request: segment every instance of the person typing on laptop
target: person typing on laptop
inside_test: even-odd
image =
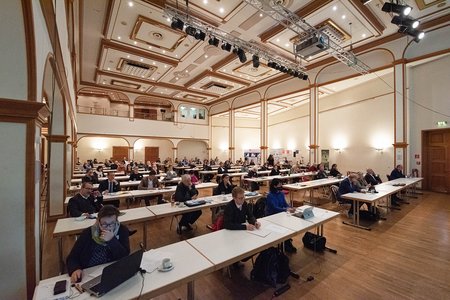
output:
[[[94,266],[114,261],[129,255],[130,251],[129,238],[129,232],[127,227],[119,223],[118,218],[119,214],[119,210],[113,206],[109,205],[104,205],[99,212],[96,223],[83,231],[75,243],[70,253],[67,258],[67,265],[68,273],[71,278],[71,283],[80,282],[82,275],[82,270]]]

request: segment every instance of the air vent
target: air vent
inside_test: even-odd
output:
[[[122,59],[122,60],[119,66],[119,69],[122,73],[134,76],[143,78],[147,78],[151,76],[155,71],[157,69],[155,66],[149,65],[144,63],[126,59]]]
[[[233,88],[231,85],[223,84],[225,83],[214,82],[210,82],[200,88],[203,89],[203,90],[217,94],[223,94],[228,92]]]

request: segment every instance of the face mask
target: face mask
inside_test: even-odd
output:
[[[276,187],[276,188],[278,191],[282,191],[283,189],[281,185],[280,187]]]

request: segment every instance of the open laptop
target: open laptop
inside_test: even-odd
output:
[[[141,249],[115,262],[108,266],[103,269],[102,274],[85,283],[81,287],[93,296],[100,297],[111,290],[127,280],[133,276],[139,271],[142,258],[143,254],[143,250]]]

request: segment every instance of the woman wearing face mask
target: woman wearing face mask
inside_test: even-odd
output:
[[[114,261],[126,256],[130,254],[129,237],[129,231],[127,227],[118,222],[119,211],[116,207],[109,205],[105,205],[100,209],[96,223],[83,231],[75,243],[67,259],[67,269],[72,283],[80,281],[82,276],[82,270],[86,268]]]
[[[275,178],[271,181],[270,186],[270,191],[267,196],[266,205],[266,216],[282,212],[295,212],[295,208],[290,207],[290,205],[286,202],[284,193],[282,191],[282,183],[280,179]],[[289,253],[294,253],[298,250],[292,245],[292,238],[284,242],[285,251]]]

